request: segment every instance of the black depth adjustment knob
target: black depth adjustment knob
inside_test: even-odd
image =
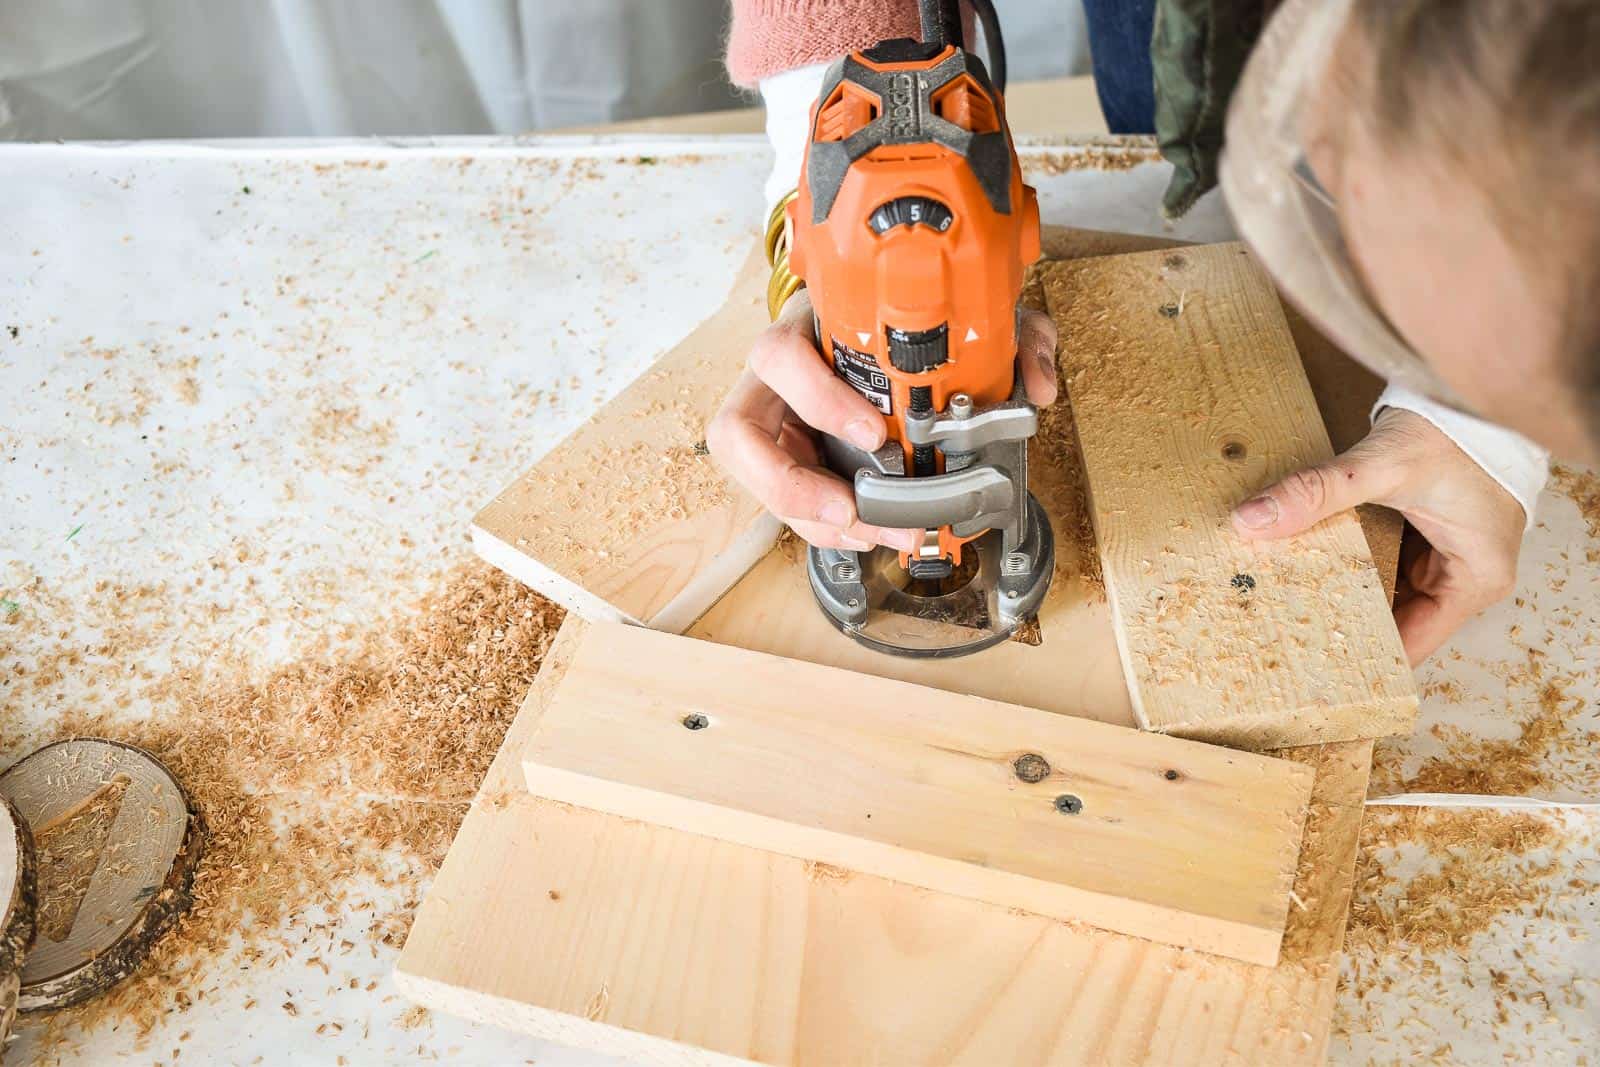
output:
[[[940,201],[920,196],[907,196],[893,199],[880,205],[869,218],[869,226],[877,234],[881,236],[900,226],[910,227],[918,225],[924,225],[940,233],[948,231],[953,221],[953,215],[949,208]]]
[[[948,324],[942,324],[933,329],[921,331],[905,331],[889,326],[886,331],[891,362],[896,369],[905,373],[922,373],[943,365],[948,360]]]

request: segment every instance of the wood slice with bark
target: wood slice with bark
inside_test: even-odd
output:
[[[33,844],[26,825],[9,803],[0,798],[0,1058],[16,1014],[22,966],[35,935],[35,864]]]
[[[51,744],[22,759],[0,776],[0,796],[11,803],[30,830],[37,863],[37,937],[21,969],[18,1008],[25,1012],[60,1009],[96,995],[132,973],[189,906],[194,872],[206,837],[203,821],[178,782],[158,759],[132,746],[104,739],[78,738]]]

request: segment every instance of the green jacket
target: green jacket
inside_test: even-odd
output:
[[[1169,218],[1181,217],[1206,192],[1215,186],[1229,100],[1275,0],[1157,0],[1151,48],[1155,95],[1155,130],[1162,154],[1176,169],[1163,199],[1163,213]]]

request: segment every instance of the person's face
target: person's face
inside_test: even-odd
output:
[[[1395,152],[1381,145],[1363,116],[1369,113],[1348,75],[1329,74],[1315,95],[1305,130],[1309,163],[1335,200],[1346,245],[1371,299],[1398,333],[1478,415],[1522,433],[1561,457],[1589,463],[1600,462],[1600,451],[1580,376],[1560,360],[1560,304],[1566,295],[1529,271],[1505,239],[1480,188],[1453,160],[1418,149]],[[1348,32],[1339,49],[1359,47]]]

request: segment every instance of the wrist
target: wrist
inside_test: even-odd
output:
[[[1373,408],[1373,417],[1390,408],[1409,411],[1428,421],[1445,435],[1516,500],[1524,511],[1526,529],[1532,527],[1537,499],[1548,477],[1549,455],[1543,449],[1512,431],[1445,406],[1403,387],[1391,384],[1384,391]]]

